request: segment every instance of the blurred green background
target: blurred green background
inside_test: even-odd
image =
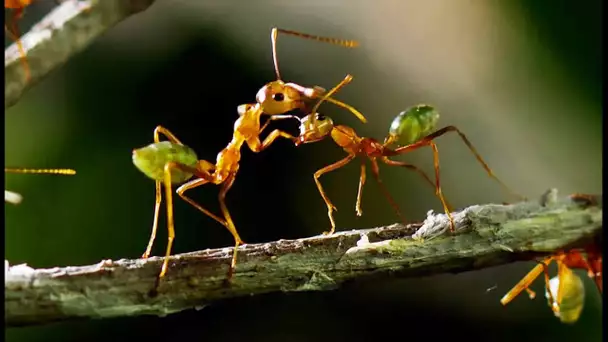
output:
[[[150,9],[123,22],[41,82],[5,113],[5,165],[15,167],[69,167],[79,171],[75,177],[5,174],[6,188],[24,195],[21,205],[5,204],[6,258],[12,265],[22,263],[38,268],[96,263],[102,259],[137,258],[143,253],[151,230],[155,184],[137,171],[131,162],[131,150],[151,143],[154,126],[164,124],[203,158],[212,161],[230,139],[237,105],[254,101],[257,89],[273,78],[269,33],[274,26],[320,35],[360,40],[360,48],[352,50],[292,37],[279,37],[278,49],[283,79],[305,85],[330,88],[350,72],[355,80],[336,97],[363,111],[370,121],[365,126],[336,106],[324,105],[320,110],[338,123],[351,125],[362,135],[383,139],[394,115],[416,103],[434,104],[442,114],[440,125],[455,125],[465,132],[500,178],[521,194],[534,198],[552,186],[564,193],[601,191],[601,34],[601,1],[420,1],[246,1],[158,0]],[[587,298],[581,319],[574,326],[561,325],[545,303],[540,279],[533,288],[542,294],[532,301],[523,295],[505,308],[498,301],[534,264],[530,262],[453,275],[353,283],[327,293],[273,294],[218,302],[200,311],[188,311],[162,318],[145,317],[58,323],[39,327],[6,329],[7,341],[190,341],[364,341],[389,338],[464,339],[471,341],[599,341],[601,337],[601,298],[586,276]],[[329,228],[326,210],[312,178],[314,171],[345,156],[330,140],[297,148],[283,140],[259,155],[245,150],[236,183],[228,195],[228,205],[243,240],[253,243],[315,235]],[[478,203],[509,201],[455,135],[439,139],[444,194],[457,208]],[[373,227],[397,222],[396,216],[370,177],[364,192],[363,217],[355,218],[354,207],[359,167],[355,163],[320,178],[339,211],[335,214],[339,230]],[[177,199],[175,253],[232,245],[232,236],[222,227]],[[408,220],[421,221],[429,209],[441,211],[440,203],[416,174],[384,166],[382,176]],[[41,0],[28,11],[20,27],[26,30],[55,5],[52,1]],[[193,199],[217,211],[217,186],[206,186],[190,192]],[[420,150],[402,158],[432,172],[431,150]],[[162,255],[166,242],[164,214],[153,253]],[[294,123],[280,123],[279,127],[296,133]]]

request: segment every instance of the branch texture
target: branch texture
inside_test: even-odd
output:
[[[424,223],[405,226],[399,224],[371,229],[346,231],[332,235],[245,245],[239,249],[239,260],[232,284],[225,283],[233,248],[213,249],[172,256],[168,273],[154,289],[163,258],[155,257],[144,260],[107,260],[91,266],[66,267],[36,270],[24,265],[9,266],[6,260],[5,305],[5,325],[10,326],[30,325],[73,318],[98,318],[149,314],[162,315],[193,308],[200,309],[210,302],[224,298],[274,292],[330,290],[349,280],[390,274],[402,277],[413,277],[450,272],[468,271],[546,255],[558,250],[585,246],[591,241],[601,239],[602,223],[601,195],[582,200],[574,197],[557,198],[556,191],[551,191],[539,201],[531,201],[508,205],[487,204],[471,206],[453,214],[457,229],[455,235],[447,232],[449,225],[446,215],[429,213]]]
[[[15,104],[26,90],[32,87],[42,79],[50,72],[64,63],[72,56],[81,51],[110,28],[125,19],[149,7],[155,0],[82,0],[78,1],[65,1],[40,21],[26,34],[21,37],[31,71],[31,81],[26,81],[24,69],[20,62],[21,57],[16,44],[10,45],[5,51],[5,109],[9,108]]]

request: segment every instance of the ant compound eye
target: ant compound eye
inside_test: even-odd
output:
[[[321,114],[317,114],[317,120],[324,121],[322,120],[326,120],[326,116],[325,116]]]
[[[272,95],[273,100],[274,100],[278,102],[284,101],[285,97],[283,93],[277,93]]]

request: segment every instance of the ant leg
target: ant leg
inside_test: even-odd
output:
[[[536,293],[530,289],[529,288],[525,288],[526,292],[527,292],[530,299],[534,299],[536,297]]]
[[[183,145],[183,144],[176,136],[163,126],[160,125],[155,128],[154,133],[154,142],[156,143],[160,142],[160,134],[162,134],[166,137],[173,143],[180,144],[178,145]]]
[[[436,183],[436,194],[439,198],[446,213],[450,221],[450,231],[453,232],[455,231],[455,224],[452,216],[442,192],[440,184],[439,165],[439,155],[437,147],[435,143],[429,140],[429,144],[433,150],[433,156],[435,173]]]
[[[5,24],[5,30],[9,35],[12,40],[14,40],[17,45],[19,52],[21,56],[21,62],[25,72],[25,79],[29,82],[31,78],[31,74],[24,47],[22,42],[17,24],[17,20],[21,18],[23,14],[23,8],[18,8],[14,10],[14,13],[10,21],[10,28]]]
[[[562,263],[558,261],[558,281],[559,279],[558,288],[558,295],[557,293],[558,298],[555,298],[552,291],[550,285],[550,276],[548,272],[548,265],[543,262],[540,263],[543,267],[544,278],[546,293],[548,294],[547,297],[549,307],[555,312],[559,312],[560,310],[561,299],[559,297],[559,292],[563,282],[562,281],[559,270]]]
[[[354,159],[355,155],[354,154],[350,154],[344,158],[315,172],[313,176],[316,184],[321,195],[327,206],[328,210],[328,215],[330,220],[331,226],[331,230],[327,232],[323,232],[324,235],[332,235],[335,231],[335,222],[333,216],[333,211],[337,211],[337,209],[332,203],[328,197],[325,193],[319,179],[320,176],[328,172],[335,170],[344,166]]]
[[[435,172],[436,184],[435,183],[436,194],[439,198],[441,202],[445,212],[448,217],[450,221],[450,231],[453,232],[455,231],[455,224],[452,216],[444,197],[443,198],[442,190],[440,185],[439,162],[439,156],[438,149],[436,145],[432,140],[438,136],[446,132],[436,135],[439,131],[430,135],[415,143],[395,149],[394,151],[390,151],[387,155],[396,155],[403,154],[415,150],[424,146],[430,146],[433,151],[433,159]]]
[[[477,160],[482,166],[489,176],[491,178],[498,182],[506,192],[510,193],[512,196],[520,198],[522,201],[527,199],[523,196],[518,194],[513,191],[497,177],[480,155],[468,139],[459,129],[454,126],[447,126],[423,138],[420,142],[433,140],[449,132],[455,132],[458,134],[465,144],[474,155]],[[411,146],[417,145],[419,143],[415,143],[410,145],[398,148],[394,151],[403,150],[407,150]]]
[[[506,305],[510,302],[516,297],[523,291],[528,288],[531,284],[543,271],[545,267],[545,263],[541,263],[537,265],[527,274],[510,290],[503,297],[500,301],[502,305]],[[551,260],[549,257],[549,261]]]
[[[296,142],[297,138],[283,131],[279,130],[274,130],[265,138],[263,142],[260,143],[260,141],[258,137],[253,138],[246,141],[247,144],[252,151],[258,153],[264,150],[272,144],[278,137],[282,137]]]
[[[191,173],[198,177],[180,186],[176,191],[176,192],[182,199],[219,223],[225,227],[228,228],[226,221],[203,207],[184,194],[188,190],[201,186],[205,184],[214,182],[214,178],[210,171],[216,166],[205,160],[199,160],[198,165],[196,169],[180,164],[174,164],[173,167],[181,169],[182,171]]]
[[[155,206],[153,223],[151,235],[146,249],[142,257],[143,259],[147,259],[149,256],[156,236],[160,206],[162,201],[161,190],[161,182],[156,180],[155,185]]]
[[[168,237],[168,241],[166,249],[166,254],[162,266],[161,271],[158,278],[162,278],[166,273],[168,265],[169,258],[171,251],[172,246],[175,235],[174,223],[172,194],[171,183],[172,185],[171,172],[172,168],[176,167],[176,163],[166,163],[164,169],[164,177],[165,193],[167,213],[167,221]]]
[[[356,215],[360,217],[363,213],[361,208],[362,194],[363,187],[366,181],[366,173],[365,160],[361,158],[360,172],[360,176],[358,190],[355,208],[356,212]]]
[[[558,306],[556,309],[560,310],[559,309],[559,305],[562,303],[563,297],[565,290],[565,284],[566,282],[565,278],[569,276],[573,278],[572,271],[562,262],[558,262],[557,265],[558,271],[557,269],[559,282],[556,297],[557,295],[556,302]]]
[[[226,221],[203,207],[184,194],[186,191],[203,185],[209,183],[208,179],[198,178],[184,184],[177,189],[176,192],[182,199],[194,207],[208,216],[212,218],[225,227],[228,228]]]
[[[430,186],[435,187],[435,185],[427,174],[423,171],[417,167],[415,165],[403,162],[390,160],[386,157],[382,157],[381,159],[385,164],[393,166],[398,166],[403,167],[416,172],[423,177]],[[448,209],[451,213],[453,211],[453,207],[449,204],[447,200],[446,199],[446,204],[448,208]]]
[[[219,200],[220,206],[225,218],[227,224],[227,228],[233,236],[235,241],[235,246],[233,252],[233,256],[231,264],[228,275],[228,281],[231,280],[235,270],[237,261],[237,254],[239,245],[244,243],[240,237],[237,231],[229,212],[225,203],[225,198],[227,193],[233,185],[235,178],[235,174],[231,173],[226,180],[221,186],[219,194]]]
[[[196,169],[174,162],[170,162],[164,165],[164,177],[165,193],[167,212],[167,218],[168,240],[165,258],[159,275],[159,279],[165,276],[168,267],[168,263],[173,241],[175,237],[174,221],[173,208],[172,185],[171,170],[176,168],[186,172],[190,172],[202,178],[207,177],[207,174]]]
[[[402,215],[396,202],[390,194],[389,190],[385,186],[380,177],[379,168],[376,158],[372,159],[370,157],[372,166],[372,173],[374,176],[376,181],[380,187],[384,195],[388,200],[391,205],[402,222],[405,226],[407,224],[405,219],[403,215]]]
[[[264,124],[260,129],[259,131],[260,133],[264,131],[267,128],[271,121],[287,119],[295,119],[299,121],[300,121],[300,118],[294,115],[270,115],[266,122]]]
[[[603,292],[603,288],[602,265],[602,258],[601,251],[597,251],[596,247],[592,246],[592,249],[587,249],[586,251],[587,255],[587,259],[592,271],[594,280],[598,289],[601,295]]]

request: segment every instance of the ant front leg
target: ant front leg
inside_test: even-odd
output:
[[[428,175],[422,170],[416,166],[415,165],[399,161],[395,161],[391,160],[386,157],[381,157],[381,161],[388,165],[395,166],[403,167],[409,170],[415,171],[416,172],[423,177],[428,184],[435,189],[435,185]],[[453,211],[453,207],[448,203],[447,198],[445,201],[449,211],[451,212]]]
[[[323,235],[332,235],[335,231],[335,222],[333,216],[333,211],[337,211],[337,209],[332,203],[329,198],[325,193],[319,179],[320,176],[328,172],[333,171],[340,168],[344,166],[354,159],[355,155],[350,153],[348,156],[341,160],[323,168],[319,170],[314,173],[314,179],[320,193],[327,206],[328,210],[328,215],[330,220],[331,226],[331,230],[328,232],[323,232]]]
[[[266,122],[264,124],[260,129],[259,131],[260,133],[264,131],[267,128],[271,121],[281,120],[286,119],[294,119],[300,122],[300,118],[294,115],[270,115]]]
[[[277,138],[281,137],[294,141],[292,142],[297,142],[298,139],[290,134],[283,131],[277,129],[272,131],[264,140],[262,143],[257,136],[256,138],[247,140],[247,144],[252,151],[258,153],[264,150],[272,144]]]
[[[155,128],[154,133],[154,142],[156,143],[160,142],[160,134],[164,135],[171,142],[176,144],[183,145],[183,144],[176,136],[163,126],[160,125]]]

